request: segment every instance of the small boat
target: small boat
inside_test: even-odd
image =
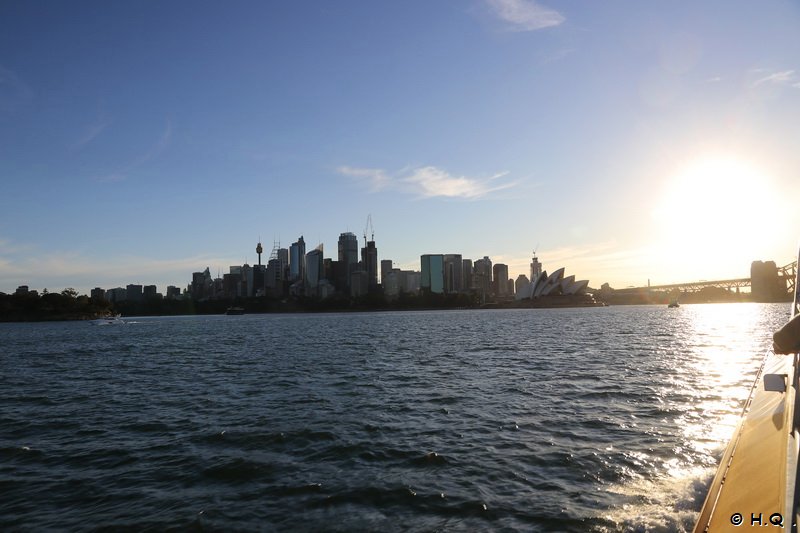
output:
[[[225,315],[243,315],[246,313],[245,312],[244,308],[240,307],[229,307],[226,311]]]
[[[125,324],[121,317],[121,314],[117,314],[115,315],[110,315],[94,319],[90,322],[94,325],[118,325]]]
[[[667,307],[670,308],[675,308],[680,307],[680,304],[676,301],[674,300],[670,302]]]

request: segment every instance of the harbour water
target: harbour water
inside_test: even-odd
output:
[[[731,434],[773,331],[788,319],[789,304],[722,304],[564,309],[178,317],[128,319],[125,325],[93,326],[85,322],[0,324],[0,531],[112,529],[283,531],[680,531],[692,528],[717,462]]]

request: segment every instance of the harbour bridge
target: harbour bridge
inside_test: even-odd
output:
[[[647,290],[669,292],[675,291],[684,292],[696,292],[709,287],[726,289],[727,290],[737,290],[743,288],[752,288],[752,278],[739,278],[734,279],[711,281],[703,280],[694,282],[663,285],[655,285],[643,287],[631,287],[624,289],[618,289],[616,293],[632,293],[645,291]],[[778,282],[784,286],[788,294],[794,294],[797,269],[797,260],[782,267],[777,268]]]

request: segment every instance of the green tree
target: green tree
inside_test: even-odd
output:
[[[73,288],[65,288],[61,293],[61,295],[67,297],[72,298],[76,298],[78,294],[78,292]]]

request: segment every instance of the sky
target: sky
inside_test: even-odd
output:
[[[512,277],[528,273],[533,250],[549,272],[561,267],[595,287],[607,282],[616,288],[748,277],[752,260],[771,260],[782,266],[796,259],[800,221],[800,45],[800,4],[789,0],[674,2],[543,0],[305,1],[139,2],[5,0],[0,3],[0,292],[11,292],[23,284],[39,290],[110,288],[131,283],[186,287],[195,271],[227,272],[230,266],[257,262],[255,247],[260,238],[267,258],[275,242],[286,248],[302,234],[309,249],[323,243],[326,257],[336,258],[338,234],[350,230],[362,241],[370,214],[380,260],[393,259],[395,267],[419,270],[421,254],[450,253],[507,264]]]

